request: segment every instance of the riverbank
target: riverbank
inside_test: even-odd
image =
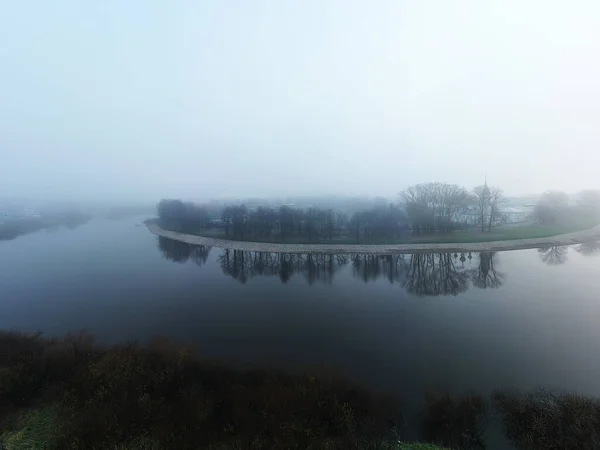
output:
[[[144,222],[151,233],[159,236],[194,245],[201,245],[235,250],[280,253],[314,253],[337,254],[392,254],[422,252],[471,252],[516,250],[532,248],[549,247],[570,245],[599,240],[600,236],[600,225],[584,230],[547,237],[498,241],[458,243],[454,242],[448,243],[377,244],[294,244],[240,241],[214,238],[181,233],[164,229],[151,220]]]
[[[44,339],[39,336],[0,331],[0,448],[5,450],[54,449],[177,450],[204,448],[214,450],[251,449],[411,450],[486,449],[485,433],[491,414],[500,418],[507,438],[516,448],[531,450],[597,448],[600,443],[600,401],[596,398],[542,390],[525,393],[513,390],[496,390],[490,398],[473,393],[455,397],[429,389],[424,391],[424,407],[415,417],[420,439],[431,444],[404,444],[400,442],[406,433],[407,416],[402,399],[382,393],[376,394],[349,382],[323,374],[292,375],[266,370],[241,371],[197,359],[192,348],[177,346],[164,339],[155,339],[147,347],[131,344],[105,348],[94,345],[91,335],[78,334],[56,339]]]
[[[75,228],[89,221],[91,216],[83,213],[75,212],[73,213],[49,214],[42,216],[24,217],[6,220],[0,223],[0,241],[11,240],[23,235],[33,233],[45,229],[57,228],[63,226],[70,228]]]

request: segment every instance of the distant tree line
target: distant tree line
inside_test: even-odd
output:
[[[569,197],[566,193],[558,191],[548,191],[541,195],[534,209],[534,218],[540,224],[545,226],[554,225],[564,222],[573,218],[580,218],[592,221],[600,221],[600,191],[590,190],[580,192],[576,195],[574,201],[571,202]]]
[[[168,228],[178,231],[189,231],[193,229],[200,229],[209,227],[210,217],[206,207],[190,202],[184,202],[180,200],[168,199],[161,199],[157,207],[157,212],[162,225]]]
[[[11,240],[23,235],[31,233],[44,229],[51,229],[63,226],[69,229],[74,229],[88,222],[92,218],[89,214],[77,209],[72,209],[61,211],[48,211],[39,216],[10,218],[8,219],[0,218],[0,241],[7,240]]]
[[[220,228],[227,238],[242,240],[276,241],[280,242],[295,241],[315,242],[330,241],[340,237],[371,242],[400,239],[403,233],[408,232],[417,235],[436,233],[449,233],[458,229],[468,230],[470,226],[476,227],[482,232],[490,232],[495,224],[502,222],[503,218],[502,208],[505,200],[502,190],[496,186],[480,185],[471,191],[454,184],[431,182],[411,186],[400,194],[400,201],[388,203],[380,199],[370,208],[349,214],[329,208],[312,207],[298,208],[291,205],[272,206],[248,206],[244,204],[225,205],[216,210],[192,202],[164,199],[158,203],[158,215],[162,226],[176,231],[193,233],[205,228]],[[541,196],[531,215],[531,219],[544,226],[557,224],[574,217],[600,220],[600,191],[584,191],[578,195],[576,205],[570,205],[568,194],[552,191]]]
[[[332,240],[344,233],[352,233],[356,235],[356,239],[372,237],[398,237],[401,231],[409,228],[406,213],[397,205],[391,203],[387,205],[380,205],[363,212],[353,214],[350,219],[347,214],[337,212],[332,209],[323,209],[316,207],[302,209],[284,205],[277,208],[262,206],[251,209],[242,204],[225,206],[217,217],[211,217],[205,207],[176,200],[163,199],[158,204],[158,216],[162,225],[177,231],[191,231],[211,226],[222,228],[226,237],[236,239],[278,240],[284,242],[288,240],[301,238],[309,242],[314,241]]]

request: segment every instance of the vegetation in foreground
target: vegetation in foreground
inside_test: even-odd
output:
[[[346,212],[311,207],[303,209],[285,205],[275,208],[260,206],[249,208],[245,204],[230,205],[209,213],[208,206],[174,200],[161,200],[157,207],[159,224],[164,228],[180,232],[210,237],[259,242],[280,242],[298,244],[330,243],[337,244],[376,244],[478,242],[545,237],[591,228],[600,222],[600,191],[585,191],[579,194],[576,205],[572,205],[566,193],[546,192],[527,216],[522,211],[517,218],[502,210],[504,198],[500,189],[485,185],[475,188],[472,194],[460,186],[441,183],[424,183],[409,187],[397,203],[378,202],[368,210],[352,212],[351,216]]]
[[[366,449],[413,450],[486,449],[483,435],[491,409],[501,417],[507,436],[518,449],[537,450],[600,449],[600,400],[569,394],[556,394],[543,391],[525,394],[514,391],[497,391],[490,401],[474,393],[455,399],[443,393],[426,395],[426,407],[420,417],[422,440],[430,443],[402,443],[403,418],[400,401],[392,396],[375,395],[349,383],[329,376],[294,376],[257,370],[243,372],[195,360],[190,348],[179,348],[158,339],[148,346],[126,345],[105,349],[95,346],[88,334],[70,335],[63,339],[48,340],[35,336],[0,332],[0,442],[5,450],[59,449],[163,450],[168,449]]]
[[[395,430],[401,426],[402,415],[399,403],[391,396],[375,396],[348,383],[337,380],[324,381],[324,377],[296,376],[260,371],[241,372],[196,360],[189,348],[175,348],[162,341],[155,341],[148,347],[128,345],[104,349],[93,346],[89,336],[80,335],[52,341],[30,336],[6,333],[0,335],[0,416],[1,438],[6,449],[199,449],[284,448],[289,449],[362,448],[369,443],[397,443]]]

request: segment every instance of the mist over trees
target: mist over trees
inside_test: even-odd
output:
[[[473,202],[466,189],[456,185],[435,182],[419,184],[409,187],[402,195],[414,234],[437,231],[450,232],[456,228],[460,213],[465,213]]]
[[[175,231],[202,234],[202,229],[219,229],[222,237],[238,240],[317,243],[343,239],[361,242],[393,242],[411,235],[419,237],[430,234],[449,234],[456,230],[491,232],[495,226],[505,223],[509,220],[504,212],[507,201],[500,187],[484,184],[474,188],[470,191],[456,184],[429,182],[411,186],[401,193],[395,202],[379,198],[366,202],[334,200],[317,205],[311,204],[302,207],[292,204],[278,204],[264,200],[264,205],[256,200],[235,204],[199,204],[173,199],[163,199],[158,204],[157,210],[161,226]],[[543,227],[572,223],[576,220],[600,220],[600,191],[582,191],[573,203],[565,192],[550,191],[541,195],[528,220]],[[341,209],[323,206],[323,204],[337,206]]]
[[[549,191],[542,194],[535,206],[534,211],[534,219],[540,224],[544,226],[550,226],[576,218],[591,221],[600,221],[600,191],[592,190],[588,190],[577,193],[574,199],[571,199],[568,194],[558,191]]]
[[[391,238],[398,237],[402,231],[408,229],[407,216],[399,205],[384,203],[361,212],[355,212],[350,219],[347,214],[317,207],[302,209],[286,205],[276,208],[261,206],[249,209],[245,204],[224,206],[217,217],[210,217],[205,207],[183,202],[179,200],[160,200],[157,210],[161,224],[167,228],[182,232],[190,232],[212,226],[223,229],[225,237],[234,239],[269,240],[275,239],[284,242],[292,238],[300,238],[308,242],[331,240],[343,233],[356,235],[356,238],[385,237]]]
[[[159,217],[167,227],[174,229],[179,228],[183,231],[195,228],[199,229],[208,227],[209,223],[209,215],[206,207],[190,202],[183,202],[179,200],[161,199],[157,206],[157,212]]]
[[[541,225],[554,225],[569,214],[569,198],[566,193],[557,191],[550,191],[541,195],[534,209],[534,217]]]

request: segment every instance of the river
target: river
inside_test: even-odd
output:
[[[397,392],[407,403],[416,405],[424,388],[444,389],[457,394],[472,391],[487,395],[495,388],[514,387],[525,390],[541,387],[573,390],[586,395],[600,395],[600,250],[599,244],[491,253],[380,256],[330,255],[283,255],[230,251],[193,246],[155,237],[141,224],[145,216],[114,220],[96,218],[77,228],[42,231],[0,243],[0,328],[27,331],[41,331],[50,336],[85,328],[104,344],[166,336],[180,342],[193,343],[203,356],[245,366],[259,365],[293,370],[314,367],[342,374],[369,386]]]

